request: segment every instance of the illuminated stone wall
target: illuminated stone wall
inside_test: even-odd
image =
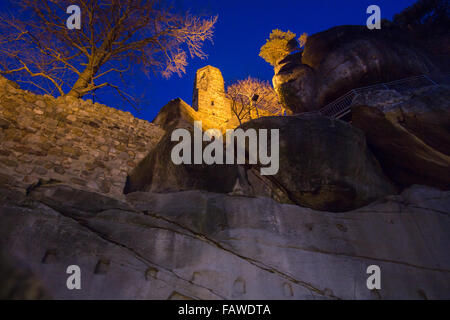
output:
[[[206,66],[198,70],[197,70],[194,84],[194,88],[192,108],[197,111],[197,117],[204,122],[208,123],[207,128],[213,127],[222,130],[235,128],[239,125],[239,121],[236,116],[232,111],[232,101],[226,97],[224,81],[221,71],[217,68],[212,66]],[[252,110],[251,115],[243,119],[242,122],[245,122],[257,118],[256,112]],[[259,110],[259,116],[271,116],[272,114],[265,110]]]
[[[197,70],[194,86],[193,101],[192,106],[198,113],[198,117],[203,120],[216,124],[216,128],[220,129],[237,127],[238,123],[237,120],[232,114],[230,101],[226,98],[224,84],[224,80],[221,71],[217,68],[211,66],[207,66]]]
[[[54,98],[50,96],[36,95],[20,89],[15,83],[0,77],[0,183],[26,187],[37,183],[39,179],[59,181],[107,194],[121,195],[127,175],[162,137],[163,130],[151,123],[135,118],[131,114],[90,101],[71,98]]]

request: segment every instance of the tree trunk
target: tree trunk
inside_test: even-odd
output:
[[[104,56],[95,56],[88,64],[85,70],[81,74],[71,89],[65,96],[73,96],[71,97],[81,98],[88,93],[90,93],[88,89],[94,86],[93,80],[98,71],[103,63],[104,59]]]
[[[75,83],[71,89],[66,95],[67,96],[75,97],[77,98],[81,98],[88,92],[85,90],[91,86],[94,75],[95,75],[93,67],[89,67],[84,70]]]

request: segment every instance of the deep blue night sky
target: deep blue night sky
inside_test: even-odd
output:
[[[176,75],[167,81],[159,76],[153,75],[149,78],[142,73],[138,72],[128,79],[132,87],[131,92],[139,96],[145,93],[146,102],[140,111],[135,111],[130,108],[125,108],[118,98],[107,91],[101,91],[97,92],[96,100],[109,106],[127,110],[139,118],[151,120],[155,117],[160,108],[170,100],[179,97],[191,105],[195,70],[209,64],[220,68],[224,77],[226,84],[251,76],[270,81],[273,75],[273,68],[258,56],[260,47],[264,44],[272,29],[290,30],[298,35],[306,32],[310,35],[338,25],[365,25],[367,17],[366,10],[369,5],[374,4],[380,6],[382,18],[391,19],[394,14],[413,4],[415,0],[263,0],[178,0],[179,5],[186,8],[196,14],[220,15],[215,29],[214,44],[207,43],[204,48],[209,57],[204,60],[197,59],[189,61],[186,74],[181,78]],[[4,9],[6,5],[3,0],[0,9]]]

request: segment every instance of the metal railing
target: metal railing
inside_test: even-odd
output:
[[[424,75],[410,77],[385,83],[376,84],[351,90],[347,93],[334,101],[328,104],[316,112],[313,112],[329,117],[339,119],[351,112],[351,105],[355,97],[360,94],[375,90],[395,90],[402,93],[414,89],[422,87],[438,85],[437,81],[434,81],[430,76]],[[446,75],[441,78],[439,82],[443,83],[447,81],[450,75]]]

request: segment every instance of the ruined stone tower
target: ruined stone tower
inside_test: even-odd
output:
[[[192,106],[199,114],[202,119],[207,119],[211,122],[217,123],[217,127],[225,127],[232,117],[231,106],[230,101],[226,98],[222,73],[219,69],[208,65],[198,70],[197,69],[194,85],[193,101]]]
[[[217,68],[209,65],[197,70],[194,85],[192,107],[196,112],[198,117],[202,122],[204,128],[216,128],[222,131],[235,128],[240,125],[238,118],[232,110],[232,101],[228,99],[225,92],[224,80],[221,71]],[[257,118],[257,114],[252,111],[250,115],[240,121],[245,122],[251,119]],[[259,109],[259,116],[269,116],[273,115],[268,111]]]

